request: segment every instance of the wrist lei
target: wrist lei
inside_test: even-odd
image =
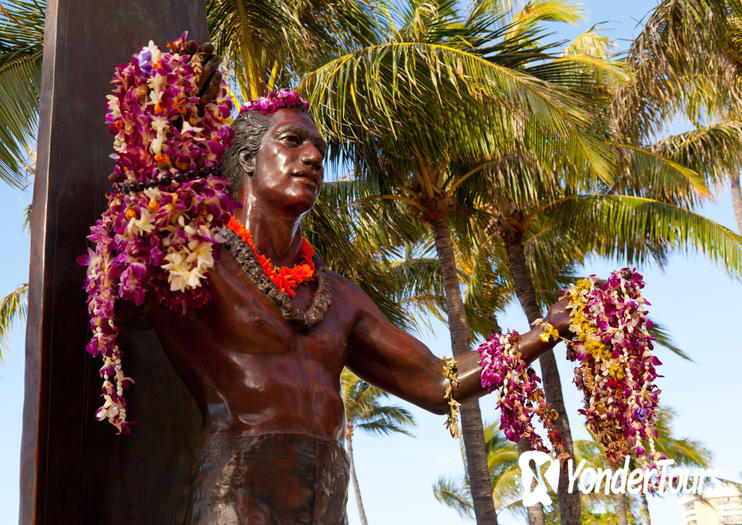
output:
[[[458,425],[460,404],[453,396],[459,382],[458,377],[458,371],[455,359],[453,358],[448,359],[442,358],[444,363],[443,367],[447,382],[444,397],[449,407],[449,413],[445,422],[445,426],[449,431],[452,437],[459,437],[459,429]]]
[[[545,395],[538,376],[533,368],[524,361],[518,347],[520,335],[515,331],[510,331],[505,334],[493,334],[479,347],[482,385],[490,392],[498,390],[497,406],[500,411],[501,427],[507,439],[516,442],[522,437],[527,439],[534,450],[549,452],[533,425],[534,417],[540,420],[547,430],[549,439],[560,455],[564,455],[564,447],[559,430],[555,429],[557,414],[545,400]]]
[[[299,254],[300,262],[291,268],[285,267],[275,268],[268,258],[258,253],[249,230],[232,216],[222,233],[226,239],[224,246],[231,252],[242,269],[261,292],[265,294],[280,310],[284,318],[300,328],[311,329],[322,321],[332,301],[332,291],[326,275],[326,269],[321,258],[303,237]],[[310,307],[304,311],[292,305],[291,300],[295,295],[296,289],[301,283],[313,281],[316,272],[318,286],[313,295]]]
[[[624,269],[611,273],[610,278],[602,285],[594,276],[579,281],[564,292],[569,296],[570,330],[574,335],[573,339],[563,339],[551,324],[540,319],[533,323],[544,331],[539,336],[543,342],[565,340],[568,346],[567,359],[577,362],[574,381],[583,394],[583,408],[577,411],[586,417],[587,427],[604,450],[611,464],[619,466],[628,455],[637,459],[642,466],[649,467],[664,456],[655,450],[654,439],[658,434],[655,428],[659,391],[654,383],[658,375],[655,367],[662,363],[651,353],[653,336],[648,331],[652,326],[644,306],[649,304],[639,292],[644,286],[643,277],[634,270]],[[546,402],[538,375],[521,359],[517,348],[519,335],[512,331],[505,334],[493,334],[479,347],[482,385],[490,391],[499,390],[498,406],[501,412],[501,427],[508,439],[517,442],[520,437],[526,437],[534,449],[546,450],[542,440],[535,432],[531,423],[534,416],[541,420],[560,457],[566,456],[559,432],[555,429],[556,413]]]

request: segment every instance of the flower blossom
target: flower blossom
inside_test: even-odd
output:
[[[212,247],[217,242],[211,232],[224,226],[237,204],[228,193],[228,180],[213,175],[181,182],[174,180],[181,171],[217,167],[233,135],[227,121],[233,106],[225,85],[221,85],[212,104],[199,108],[198,78],[203,70],[200,55],[185,55],[182,47],[188,34],[184,33],[179,40],[168,45],[170,51],[163,51],[151,41],[127,63],[118,65],[113,80],[113,93],[107,96],[106,126],[113,135],[114,181],[140,186],[141,190],[124,192],[119,187],[107,195],[108,207],[90,231],[88,238],[96,246],[77,261],[87,267],[86,289],[92,336],[85,350],[105,361],[101,369],[103,404],[95,416],[114,425],[119,433],[129,433],[124,392],[133,381],[124,375],[114,314],[117,301],[127,300],[139,305],[143,303],[148,292],[152,292],[158,301],[172,309],[181,312],[201,306],[210,299],[205,282],[219,252]]]

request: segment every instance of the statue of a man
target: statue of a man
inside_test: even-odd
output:
[[[344,366],[372,384],[434,413],[445,414],[449,409],[444,397],[447,381],[441,359],[433,355],[423,343],[391,324],[363,291],[342,276],[324,269],[315,257],[315,275],[297,287],[294,298],[283,296],[261,279],[251,249],[236,237],[223,244],[221,258],[210,273],[211,302],[182,316],[160,305],[152,305],[147,317],[179,373],[196,400],[204,417],[197,449],[188,524],[310,524],[337,525],[344,523],[348,480],[348,462],[341,443],[344,432],[344,408],[338,383]],[[256,252],[268,258],[274,267],[293,267],[303,255],[301,217],[312,209],[321,189],[326,144],[304,107],[278,109],[267,116],[257,111],[244,112],[232,125],[236,135],[224,158],[226,173],[231,178],[234,196],[243,205],[234,216],[251,234]],[[457,359],[460,382],[454,397],[462,403],[481,395],[479,354],[474,351]],[[521,337],[520,350],[529,362],[554,345],[540,341],[537,328]],[[548,319],[562,333],[567,333],[568,318],[562,301],[552,308]]]

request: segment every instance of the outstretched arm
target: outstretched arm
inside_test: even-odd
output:
[[[444,394],[447,384],[443,361],[432,354],[423,343],[391,324],[371,300],[361,291],[354,287],[353,296],[359,311],[350,335],[348,367],[360,377],[380,388],[439,415],[447,413],[448,407]],[[479,357],[478,352],[473,351],[456,357],[459,381],[454,396],[462,404],[487,392],[481,387]],[[542,330],[537,327],[521,336],[520,349],[527,362],[531,362],[555,346],[554,342],[545,343],[538,337]],[[565,336],[568,331],[569,315],[565,308],[567,299],[562,299],[551,308],[546,320],[552,324]]]

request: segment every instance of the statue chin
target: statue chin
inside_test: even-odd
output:
[[[296,191],[288,192],[282,202],[283,208],[296,215],[303,215],[312,209],[316,202],[318,196],[314,189],[307,186]]]

